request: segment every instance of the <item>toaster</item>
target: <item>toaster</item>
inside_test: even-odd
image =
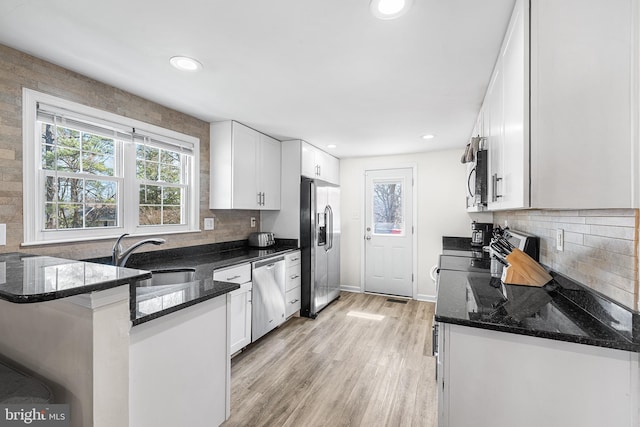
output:
[[[274,233],[270,232],[255,232],[250,234],[248,240],[249,246],[254,247],[267,247],[275,245],[275,238]]]

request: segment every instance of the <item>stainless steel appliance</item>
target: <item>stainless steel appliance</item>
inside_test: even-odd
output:
[[[479,246],[481,247],[489,245],[492,237],[493,224],[489,223],[480,223],[473,221],[471,225],[472,232],[471,245],[474,246]]]
[[[252,263],[252,280],[253,284],[252,297],[252,342],[258,339],[285,321],[285,288],[286,280],[285,261],[284,256],[278,256]]]
[[[303,178],[301,182],[301,213],[300,236],[302,276],[301,287],[301,315],[306,317],[315,318],[320,310],[339,297],[340,287],[340,219],[339,215],[340,191],[338,186],[319,180]]]
[[[475,153],[473,161],[467,163],[467,206],[470,210],[481,211],[486,210],[488,198],[488,150],[484,149],[485,138],[476,137],[472,139],[477,139],[477,146],[480,148]]]
[[[526,253],[532,258],[536,261],[539,261],[539,237],[534,235],[519,231],[509,229],[504,231],[504,237],[515,247],[521,250]]]
[[[274,233],[270,232],[255,232],[251,233],[248,240],[249,246],[256,247],[267,247],[275,245],[275,238]]]

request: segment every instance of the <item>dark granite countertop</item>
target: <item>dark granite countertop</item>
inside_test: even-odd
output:
[[[444,236],[442,239],[442,255],[448,255],[461,257],[480,258],[484,258],[489,259],[489,252],[483,250],[483,248],[479,246],[471,246],[471,238],[461,237],[452,237]]]
[[[639,314],[626,308],[587,288],[559,274],[552,273],[554,280],[542,288],[513,285],[503,285],[499,278],[491,277],[489,271],[448,270],[440,268],[435,317],[436,321],[499,331],[636,352],[640,352],[640,327]]]
[[[293,251],[299,249],[294,242],[280,240],[277,245],[267,248],[253,248],[248,246],[246,241],[238,241],[136,253],[131,256],[127,265],[133,267],[152,271],[178,269],[194,269],[195,273],[192,281],[185,283],[158,286],[136,287],[135,298],[131,302],[132,321],[134,326],[227,293],[239,288],[238,284],[217,281],[213,281],[213,270],[248,263]],[[111,262],[108,258],[91,260],[98,262]]]
[[[45,256],[38,256],[13,252],[0,254],[0,298],[15,303],[29,303],[42,302],[102,290],[133,283],[140,279],[148,278],[152,275],[147,271],[130,268],[123,268],[112,266]]]
[[[210,299],[223,295],[236,289],[240,288],[240,285],[226,282],[215,281],[211,278],[206,278],[182,284],[142,287],[137,287],[136,291],[135,306],[132,311],[133,315],[132,321],[134,326],[163,316]]]

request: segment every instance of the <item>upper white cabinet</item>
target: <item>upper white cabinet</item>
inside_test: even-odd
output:
[[[234,121],[211,123],[210,164],[210,201],[209,208],[214,209],[249,209],[276,210],[280,209],[280,183],[281,153],[280,142],[270,137]]]
[[[304,141],[301,141],[301,175],[307,177],[320,179],[324,181],[336,184],[339,184],[339,160],[327,153],[311,145]]]
[[[638,206],[637,163],[638,142],[634,138],[637,122],[638,102],[637,89],[638,77],[634,61],[637,55],[635,0],[564,0],[560,2],[540,0],[517,0],[483,104],[483,136],[487,137],[489,153],[489,210],[524,208],[588,209],[605,208],[629,208]]]
[[[637,135],[638,110],[637,27],[637,0],[582,0],[540,1],[531,2],[531,206],[543,208],[621,208],[638,207],[637,190],[638,186],[637,169],[638,146]]]
[[[529,13],[524,1],[517,1],[511,18],[485,99],[486,106],[484,130],[486,134],[489,153],[489,170],[488,209],[509,209],[527,207],[529,203],[529,164],[528,111],[528,85],[529,69],[525,46],[528,45],[528,27]]]

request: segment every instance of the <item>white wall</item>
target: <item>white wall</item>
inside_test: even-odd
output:
[[[362,258],[364,227],[363,209],[364,201],[364,171],[368,169],[377,169],[416,166],[417,172],[416,192],[417,196],[417,219],[415,223],[417,231],[417,294],[414,299],[435,301],[435,284],[429,276],[429,269],[438,262],[438,257],[442,249],[442,235],[452,236],[471,237],[470,224],[473,219],[492,222],[492,214],[467,214],[465,207],[466,166],[460,163],[461,150],[455,150],[392,156],[342,159],[340,163],[342,240],[341,241],[341,283],[343,288],[349,290],[362,290]]]

